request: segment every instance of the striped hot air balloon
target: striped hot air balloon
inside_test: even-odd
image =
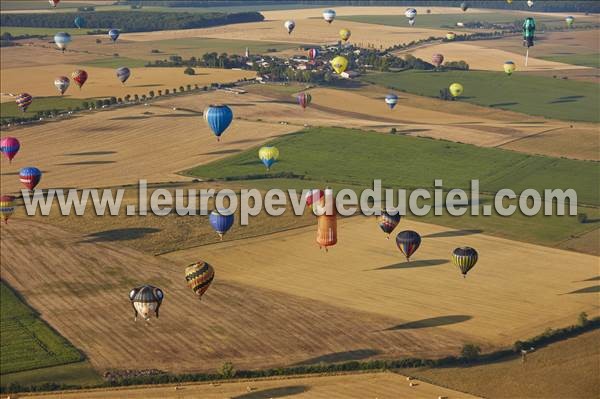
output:
[[[453,264],[457,266],[460,270],[463,277],[466,277],[467,273],[474,267],[478,260],[478,255],[477,251],[473,248],[469,247],[461,247],[455,249],[452,254],[452,260]]]
[[[326,252],[328,251],[328,247],[333,246],[337,243],[337,218],[335,214],[331,215],[322,215],[317,217],[317,234],[316,241],[320,249],[324,247]]]
[[[213,210],[209,216],[209,221],[212,228],[216,231],[222,241],[224,235],[232,226],[234,222],[234,214],[225,210]]]
[[[272,146],[267,146],[260,148],[258,156],[262,162],[269,171],[270,167],[278,160],[279,156],[279,151],[276,147]]]
[[[108,33],[109,38],[114,42],[116,42],[116,41],[120,35],[120,31],[117,29],[110,29]]]
[[[22,112],[26,112],[26,111],[31,104],[33,100],[33,98],[30,94],[26,93],[22,93],[18,95],[17,94],[15,101],[16,102],[17,106]]]
[[[398,96],[392,93],[389,93],[385,98],[385,103],[390,107],[388,108],[392,109],[397,105],[398,101]]]
[[[436,66],[436,68],[439,68],[442,64],[444,60],[444,56],[441,54],[437,53],[432,56],[432,64]]]
[[[318,209],[324,209],[325,202],[325,192],[320,189],[313,189],[306,193],[305,197],[306,201],[306,206],[310,207],[314,215],[318,214]]]
[[[68,88],[70,84],[70,81],[68,77],[64,76],[59,76],[54,80],[54,84],[57,89],[62,96],[65,93]]]
[[[204,261],[198,261],[187,266],[185,270],[185,277],[187,284],[200,299],[208,289],[214,278],[215,273],[213,267]]]
[[[117,77],[121,82],[123,84],[128,80],[131,74],[131,72],[129,68],[125,67],[121,67],[116,70],[116,75]]]
[[[396,211],[382,211],[381,215],[377,217],[377,221],[379,226],[384,233],[386,233],[386,237],[388,240],[390,235],[399,223],[401,219],[400,213]]]
[[[311,103],[312,99],[312,97],[310,93],[304,92],[302,92],[297,95],[297,101],[300,106],[304,109]]]
[[[71,36],[69,33],[63,32],[58,32],[54,37],[54,41],[57,47],[63,52],[65,51],[68,45],[72,40]]]
[[[40,181],[42,176],[42,172],[38,168],[32,167],[26,167],[21,169],[19,175],[20,181],[27,189],[32,190],[37,186]]]
[[[411,230],[401,231],[401,232],[397,234],[396,239],[396,244],[398,248],[405,256],[408,262],[413,254],[414,254],[419,247],[421,242],[421,236],[416,232]]]
[[[20,143],[17,139],[13,137],[7,136],[0,139],[0,152],[8,159],[10,163],[15,156],[18,152],[20,148]]]
[[[2,221],[6,224],[8,223],[8,219],[13,215],[15,209],[16,201],[15,196],[6,195],[2,195],[4,196],[0,196],[0,217]]]
[[[88,79],[88,75],[86,71],[84,70],[75,70],[71,75],[71,77],[76,84],[81,89],[84,84],[87,80]]]
[[[134,312],[134,320],[137,320],[138,314],[142,316],[148,322],[153,312],[158,319],[159,315],[159,309],[165,296],[161,289],[150,285],[142,285],[142,286],[134,288],[130,291],[129,296]]]
[[[318,49],[314,48],[312,48],[308,50],[308,56],[311,61],[314,61],[318,55]]]
[[[229,126],[232,121],[233,117],[233,113],[231,109],[226,105],[222,105],[211,105],[207,107],[204,111],[203,115],[205,120],[217,138],[218,141],[220,141],[220,137]]]

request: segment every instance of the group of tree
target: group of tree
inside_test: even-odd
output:
[[[117,28],[125,32],[136,32],[199,28],[230,24],[249,22],[255,22],[264,20],[263,15],[257,12],[226,13],[222,12],[193,13],[185,12],[149,12],[127,11],[103,11],[85,14],[86,28],[95,29],[106,29]],[[26,27],[61,28],[73,28],[73,20],[79,14],[66,12],[58,12],[56,13],[32,14],[18,13],[12,14],[4,13],[0,14],[0,25],[5,26]]]

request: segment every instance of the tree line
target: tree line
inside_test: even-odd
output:
[[[264,16],[257,12],[226,13],[220,12],[201,13],[175,12],[147,12],[125,11],[104,11],[100,12],[77,14],[79,13],[17,14],[1,13],[0,18],[0,26],[24,27],[59,28],[69,28],[74,26],[74,18],[80,14],[85,20],[85,28],[98,29],[106,29],[117,28],[124,32],[138,32],[182,29],[201,28],[222,25],[249,22],[256,22],[264,20]]]

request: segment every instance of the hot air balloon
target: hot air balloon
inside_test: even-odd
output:
[[[64,52],[66,49],[68,45],[72,40],[71,36],[69,33],[63,32],[58,32],[54,37],[54,41],[57,47]]]
[[[142,285],[142,286],[134,288],[129,292],[129,298],[132,304],[134,311],[134,319],[136,322],[139,313],[147,322],[150,318],[153,312],[158,319],[159,315],[159,309],[164,298],[164,294],[161,289],[150,285]]]
[[[123,84],[128,80],[131,74],[131,72],[129,68],[125,67],[121,67],[116,70],[116,75],[117,77],[121,82]]]
[[[469,271],[469,270],[473,268],[477,262],[478,258],[478,254],[476,250],[470,247],[461,247],[455,249],[452,254],[452,261],[460,270],[464,278]]]
[[[302,92],[297,95],[297,101],[300,106],[304,109],[311,103],[312,99],[312,97],[310,93],[304,92]]]
[[[285,29],[288,31],[288,34],[291,34],[295,27],[295,22],[292,20],[286,20],[284,24]]]
[[[575,18],[572,16],[567,16],[565,19],[567,26],[567,27],[571,28],[573,25]]]
[[[33,98],[30,94],[26,93],[22,93],[18,95],[17,94],[15,101],[16,102],[17,106],[22,112],[26,112],[26,111],[31,104],[33,100]]]
[[[396,211],[382,211],[381,215],[377,217],[377,221],[379,226],[384,233],[386,233],[387,239],[389,239],[389,236],[393,231],[399,223],[401,219],[400,213]]]
[[[213,210],[209,216],[209,221],[214,230],[217,232],[222,241],[224,235],[232,226],[234,222],[234,214],[229,212],[225,210]]]
[[[313,61],[315,60],[318,55],[318,49],[314,48],[312,48],[308,50],[308,55],[310,60]]]
[[[536,29],[535,20],[531,17],[527,17],[529,18],[526,18],[523,24],[523,35],[524,45],[528,48],[533,46],[534,45],[534,41],[535,29]]]
[[[306,205],[312,208],[312,211],[315,215],[317,212],[317,208],[325,205],[324,201],[325,199],[325,192],[320,189],[314,189],[306,193],[305,199],[306,197]]]
[[[506,74],[510,76],[515,71],[516,67],[513,61],[506,61],[503,66],[503,68]]]
[[[37,186],[40,181],[42,176],[42,172],[38,168],[32,167],[26,167],[21,169],[19,175],[20,181],[27,189],[32,190]]]
[[[8,219],[11,217],[15,210],[16,200],[14,196],[7,195],[5,196],[0,196],[0,219],[6,224],[8,223]]]
[[[344,28],[339,31],[339,35],[342,41],[347,42],[351,35],[351,31],[345,28]]]
[[[446,38],[448,41],[452,41],[454,40],[456,36],[455,33],[451,32],[449,32],[446,34]]]
[[[201,298],[208,289],[214,278],[214,270],[212,266],[202,260],[188,265],[185,269],[185,277],[188,287],[192,289],[197,296],[200,301]]]
[[[114,42],[116,42],[116,41],[120,35],[120,31],[117,29],[110,29],[108,33],[109,38]]]
[[[528,0],[527,3],[528,7],[530,8],[534,6],[534,4],[533,0]]]
[[[452,97],[456,97],[460,96],[463,92],[464,91],[463,86],[459,83],[452,83],[449,87],[450,95],[451,93]]]
[[[65,93],[68,88],[70,84],[70,81],[68,77],[64,76],[59,76],[61,77],[57,77],[54,81],[54,84],[57,89],[62,96]]]
[[[316,241],[320,248],[325,248],[326,252],[328,251],[328,247],[335,245],[337,242],[337,217],[334,209],[331,215],[324,212],[317,217],[317,234]],[[333,189],[326,189],[324,195],[324,202],[328,201],[333,204]]]
[[[393,109],[396,105],[398,101],[398,96],[392,93],[389,94],[385,96],[385,103],[390,107],[388,108]]]
[[[348,59],[342,56],[336,56],[331,62],[331,64],[334,70],[337,74],[339,74],[343,73],[346,69],[348,65]]]
[[[71,75],[71,77],[80,89],[84,84],[88,78],[88,75],[86,71],[82,70],[75,70]]]
[[[0,139],[0,152],[8,159],[10,163],[15,156],[18,152],[20,148],[19,140],[13,137],[8,136]]]
[[[60,0],[48,0],[49,4],[53,7],[55,7],[59,4]]]
[[[461,10],[464,12],[466,12],[467,11],[469,7],[467,2],[462,2],[460,5]]]
[[[416,251],[419,247],[421,242],[421,236],[417,232],[409,230],[399,232],[396,237],[396,244],[398,248],[405,256],[408,262],[410,258]]]
[[[332,23],[336,16],[336,12],[335,11],[331,9],[326,9],[328,10],[323,11],[323,16],[324,20],[330,24]]]
[[[442,64],[444,60],[444,56],[441,54],[437,53],[432,55],[432,64],[436,66],[436,68],[439,68]]]
[[[85,20],[84,18],[80,16],[76,16],[74,19],[74,25],[79,29],[81,29],[85,24]]]
[[[270,170],[270,167],[278,160],[279,156],[279,151],[276,147],[272,146],[265,146],[260,149],[258,154],[259,158],[268,170]]]
[[[233,112],[228,106],[224,105],[211,105],[205,109],[203,115],[205,120],[219,141],[221,136],[230,124],[233,118]]]
[[[513,0],[507,0],[505,1],[509,4],[512,4]]]
[[[415,22],[415,19],[417,14],[417,10],[413,8],[408,8],[407,10],[406,8],[405,15],[407,19],[408,17],[409,25],[412,26],[413,26]]]

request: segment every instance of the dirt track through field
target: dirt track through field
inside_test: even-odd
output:
[[[492,237],[469,230],[458,231],[439,226],[402,220],[398,230],[416,230],[424,237],[421,246],[409,263],[405,262],[395,245],[393,238],[387,241],[372,218],[356,217],[338,221],[338,244],[327,253],[319,249],[315,242],[315,226],[260,238],[189,249],[165,255],[166,259],[177,262],[200,256],[208,261],[218,262],[223,276],[229,280],[247,283],[262,288],[294,293],[300,296],[343,306],[359,311],[368,311],[383,316],[401,318],[404,322],[390,329],[397,331],[419,330],[423,335],[436,330],[435,326],[494,345],[511,345],[514,341],[532,336],[547,328],[572,324],[581,310],[593,315],[599,314],[600,295],[588,279],[598,275],[598,257],[591,256]],[[453,248],[467,245],[479,250],[480,261],[465,280],[449,261]]]
[[[316,300],[296,295],[295,288],[287,292],[262,288],[251,278],[243,282],[234,282],[227,277],[228,261],[215,260],[216,280],[200,303],[185,285],[183,270],[186,265],[198,259],[196,254],[176,262],[143,254],[113,242],[103,240],[102,235],[84,237],[66,232],[49,225],[25,220],[19,220],[1,228],[1,271],[3,278],[27,300],[51,326],[86,354],[95,368],[143,369],[152,368],[178,372],[193,371],[213,372],[226,361],[232,361],[238,369],[257,368],[386,357],[441,356],[456,352],[469,337],[465,334],[441,327],[426,331],[415,329],[393,330],[406,319],[402,312],[390,317],[368,311],[357,311],[342,301],[332,302],[325,296]],[[160,311],[160,319],[153,319],[149,322],[133,321],[133,312],[127,296],[132,287],[147,283],[161,287],[165,293],[165,299]],[[250,264],[239,257],[236,262],[262,277],[263,271],[274,266],[260,262]],[[199,253],[212,261],[215,251],[207,248]],[[311,271],[318,276],[322,270],[319,265]]]

